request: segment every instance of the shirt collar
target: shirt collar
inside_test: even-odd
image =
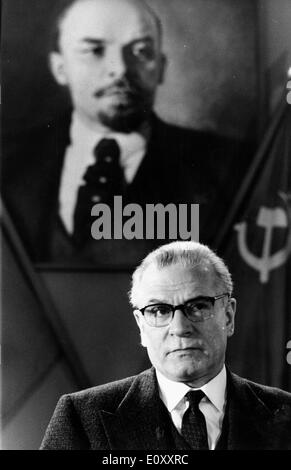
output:
[[[188,386],[188,385],[181,382],[176,382],[167,378],[160,372],[156,370],[157,379],[161,398],[170,412],[179,404],[189,390],[198,390]],[[225,402],[226,384],[226,369],[224,365],[221,371],[212,379],[201,387],[200,388],[205,394],[208,399],[219,411],[223,411]]]
[[[94,148],[102,138],[106,138],[115,139],[118,143],[121,150],[121,159],[123,163],[130,159],[138,152],[143,152],[146,147],[146,138],[142,133],[136,132],[126,133],[114,132],[109,129],[107,131],[95,130],[86,126],[75,110],[72,116],[72,121],[70,131],[71,144],[80,148],[85,152],[93,152]],[[145,133],[147,136],[148,132],[146,129]]]

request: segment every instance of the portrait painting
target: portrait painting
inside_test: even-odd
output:
[[[258,130],[258,113],[260,98],[257,93],[259,72],[257,60],[256,13],[254,1],[211,0],[149,1],[147,14],[148,30],[135,33],[134,24],[128,24],[128,33],[124,32],[121,13],[112,19],[108,7],[90,13],[80,6],[70,10],[70,0],[28,0],[12,0],[3,4],[3,152],[2,193],[5,206],[27,253],[33,263],[63,267],[130,268],[150,249],[168,240],[196,238],[213,245],[222,220],[227,216],[231,203],[252,159]],[[103,45],[111,42],[111,35],[114,39],[112,48]]]

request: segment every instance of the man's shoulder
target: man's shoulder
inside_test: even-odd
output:
[[[118,397],[118,395],[123,396],[127,391],[130,387],[132,383],[138,375],[127,377],[122,379],[113,381],[103,384],[95,386],[82,390],[72,393],[67,395],[76,403],[85,401],[89,402],[92,400],[102,400],[106,401],[108,399]]]
[[[23,184],[24,178],[30,182],[41,174],[45,177],[50,174],[61,165],[64,155],[64,150],[69,141],[69,133],[70,119],[69,115],[65,115],[61,118],[55,119],[33,126],[21,129],[15,129],[3,132],[2,147],[3,154],[2,167],[2,180],[4,185],[15,184]]]
[[[289,411],[291,419],[291,393],[277,387],[267,386],[239,376],[233,373],[231,375],[232,381],[237,389],[243,389],[251,391],[255,396],[271,410],[276,409],[281,405],[282,406],[286,405]]]
[[[149,379],[152,374],[152,369],[145,370],[139,374],[128,377],[100,385],[76,392],[64,395],[60,400],[70,400],[78,411],[82,412],[82,411],[94,408],[96,410],[105,410],[109,412],[114,412],[118,407],[124,398],[134,382],[138,383]]]
[[[195,128],[188,125],[178,124],[167,121],[163,119],[158,116],[154,115],[153,120],[153,127],[160,133],[167,134],[170,139],[174,139],[178,138],[182,139],[185,138],[191,140],[195,139],[195,140],[203,142],[205,144],[210,145],[214,143],[217,144],[224,144],[228,142],[230,143],[238,140],[235,138],[217,133],[214,129],[206,128]]]
[[[201,156],[201,161],[204,165],[206,159],[208,164],[220,162],[222,157],[225,164],[229,158],[230,159],[237,162],[240,157],[245,153],[244,143],[235,137],[218,134],[213,129],[196,129],[167,122],[155,116],[153,120],[153,141],[158,141],[161,148],[166,147],[185,161],[189,160],[193,161],[194,155],[196,160]]]
[[[14,154],[22,152],[28,147],[31,149],[36,148],[40,149],[40,145],[46,145],[48,139],[54,140],[55,145],[58,146],[58,140],[63,141],[68,141],[69,130],[71,119],[71,113],[69,112],[61,116],[48,119],[33,125],[4,129],[2,137],[3,149],[4,157],[8,157]]]

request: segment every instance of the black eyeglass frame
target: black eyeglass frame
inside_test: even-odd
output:
[[[216,296],[199,296],[188,300],[184,303],[176,306],[169,304],[161,302],[153,304],[150,304],[140,309],[134,309],[141,312],[147,324],[150,326],[158,328],[168,326],[172,321],[176,310],[181,310],[188,320],[189,319],[192,323],[203,322],[212,317],[216,314],[213,313],[206,317],[199,319],[194,320],[189,317],[186,312],[185,309],[188,303],[201,299],[206,300],[211,302],[213,308],[216,301],[226,296],[230,297],[230,293],[224,293]],[[169,322],[163,325],[152,325],[147,322],[144,311],[149,307],[159,306],[160,305],[167,306],[171,308],[172,315]]]

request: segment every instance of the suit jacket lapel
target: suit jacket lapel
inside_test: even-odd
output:
[[[161,417],[161,404],[158,392],[158,388],[155,375],[154,367],[135,378],[128,392],[114,414],[106,411],[101,411],[100,414],[108,440],[111,449],[127,449],[138,450],[142,449],[147,450],[153,449],[158,450],[164,450],[169,448],[167,443],[165,430],[163,421]]]
[[[291,409],[290,405],[283,405],[278,407],[276,398],[274,397],[274,408],[267,406],[249,382],[228,371],[228,408],[226,418],[228,422],[227,450],[291,449],[290,436],[290,429]],[[167,434],[161,412],[161,407],[154,367],[135,378],[129,390],[115,412],[101,411],[99,414],[104,427],[110,449],[135,450],[171,450],[170,445],[167,439]]]
[[[53,205],[55,209],[57,207],[60,182],[66,149],[70,142],[69,135],[70,120],[67,116],[66,118],[53,123],[50,135],[49,135],[47,140],[44,144],[45,147],[44,152],[45,157],[44,161],[45,166],[44,170],[46,173],[46,188],[53,200]]]
[[[282,435],[283,423],[286,418],[286,410],[280,408],[272,411],[259,397],[247,381],[231,373],[228,374],[229,382],[229,386],[228,390],[229,398],[228,421],[229,425],[228,434],[228,449],[231,450],[249,449],[253,450],[260,449],[271,449],[286,448],[281,446],[286,445],[286,438],[287,434]]]
[[[49,249],[48,245],[50,241],[52,233],[55,228],[58,214],[58,201],[61,177],[66,149],[70,142],[69,136],[70,120],[70,116],[64,118],[53,122],[47,136],[47,138],[42,144],[42,166],[41,171],[42,173],[38,179],[42,187],[40,191],[35,192],[36,196],[42,194],[41,200],[36,200],[36,206],[40,211],[39,215],[40,223],[40,227],[46,226],[46,232],[41,234],[41,239],[45,246],[43,251],[47,254]],[[44,203],[46,208],[44,209]]]
[[[58,207],[58,194],[65,149],[69,141],[69,117],[63,120],[53,122],[36,132],[32,130],[22,141],[22,158],[19,158],[19,150],[5,150],[10,154],[15,166],[20,159],[20,168],[12,175],[10,184],[5,190],[8,210],[10,211],[16,227],[20,234],[22,239],[28,250],[36,260],[42,260],[47,257],[47,246],[50,235],[53,217],[56,215]],[[11,168],[8,175],[15,168]]]
[[[151,135],[147,147],[146,153],[131,184],[126,188],[125,197],[130,202],[134,201],[141,204],[146,203],[169,203],[173,197],[173,190],[168,182],[173,180],[173,175],[177,176],[177,170],[178,152],[173,144],[172,137],[169,133],[169,126],[165,125],[157,116],[153,115],[151,122]],[[177,147],[179,145],[174,141]]]

